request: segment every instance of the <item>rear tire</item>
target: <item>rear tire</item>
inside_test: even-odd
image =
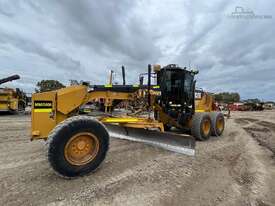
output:
[[[57,174],[63,177],[70,178],[85,175],[97,169],[104,159],[108,150],[109,142],[109,135],[104,125],[96,120],[90,117],[86,116],[75,116],[67,119],[58,125],[53,130],[50,134],[47,141],[48,147],[48,160],[51,166]]]
[[[198,140],[203,141],[208,140],[211,134],[211,119],[208,113],[195,113],[192,118],[192,122],[191,131],[192,136],[193,136]]]
[[[216,136],[221,136],[224,130],[225,124],[224,115],[220,112],[210,112],[211,124],[211,135]]]

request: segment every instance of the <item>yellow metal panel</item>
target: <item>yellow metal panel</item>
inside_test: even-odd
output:
[[[87,87],[82,85],[78,85],[80,86],[74,86],[68,87],[58,90],[57,91],[57,110],[62,113],[65,114],[67,114],[71,112],[83,104],[87,93]]]
[[[56,125],[56,119],[54,111],[55,111],[56,107],[56,91],[51,91],[53,92],[36,93],[32,95],[32,139],[36,139],[47,138],[47,137],[49,133]],[[47,103],[51,102],[51,107],[53,108],[38,108],[40,107],[47,106],[39,104],[43,101]],[[35,103],[37,107],[36,109],[35,107]],[[45,110],[42,113],[41,110]]]
[[[124,123],[119,123],[119,125],[125,127],[140,128],[142,129],[155,128],[159,129],[161,132],[164,132],[164,128],[163,123],[155,122],[149,122],[143,121],[145,122],[138,122],[130,123],[132,122]]]
[[[11,106],[9,106],[11,110],[15,110],[14,111],[18,110],[18,99],[14,98],[12,100],[11,98],[10,105]]]
[[[53,111],[51,110],[53,109],[34,109],[34,112],[48,112],[48,113]]]
[[[145,128],[143,129],[150,128],[158,128],[161,132],[165,132],[164,131],[163,123],[156,121],[152,119],[144,118],[138,118],[126,116],[127,117],[108,117],[100,119],[101,122],[105,123],[118,124],[121,126],[125,127],[140,128]]]
[[[125,118],[120,118],[108,117],[100,120],[105,123],[121,123],[134,122],[143,121],[138,118],[133,118],[129,117]]]
[[[196,109],[195,112],[208,112],[206,110],[200,109]]]
[[[212,96],[205,92],[203,92],[201,96],[201,98],[195,100],[195,111],[198,112],[209,112],[213,111],[213,106],[214,100],[213,96]]]
[[[8,104],[5,102],[1,102],[0,105],[0,111],[8,111],[9,109]]]

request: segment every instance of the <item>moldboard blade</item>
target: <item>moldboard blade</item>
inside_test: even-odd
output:
[[[191,136],[176,134],[175,133],[161,132],[143,129],[133,128],[117,126],[118,125],[105,124],[111,137],[128,140],[133,141],[140,142],[161,148],[171,151],[192,156],[195,155],[195,139]]]

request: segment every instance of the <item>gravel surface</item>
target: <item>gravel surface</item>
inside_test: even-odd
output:
[[[46,159],[44,141],[38,141],[30,142],[30,117],[22,115],[8,115],[0,116],[0,205],[190,205],[194,206],[201,205],[251,205],[268,206],[275,205],[275,110],[259,112],[232,112],[232,118],[226,120],[226,128],[222,137],[213,137],[205,142],[197,142],[196,155],[191,157],[163,150],[139,143],[131,142],[125,140],[111,139],[110,149],[105,161],[97,171],[87,176],[71,180],[66,180],[56,176],[49,166]]]

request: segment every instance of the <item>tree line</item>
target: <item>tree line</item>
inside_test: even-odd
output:
[[[43,80],[38,82],[37,82],[35,90],[35,92],[44,92],[51,91],[63,88],[66,86],[64,85],[60,82],[56,80]],[[74,80],[70,80],[70,85],[79,85],[85,82],[82,81]]]
[[[220,93],[214,94],[214,97],[217,102],[229,103],[238,102],[240,101],[240,97],[239,93],[235,92],[229,93],[231,92],[224,92]]]

